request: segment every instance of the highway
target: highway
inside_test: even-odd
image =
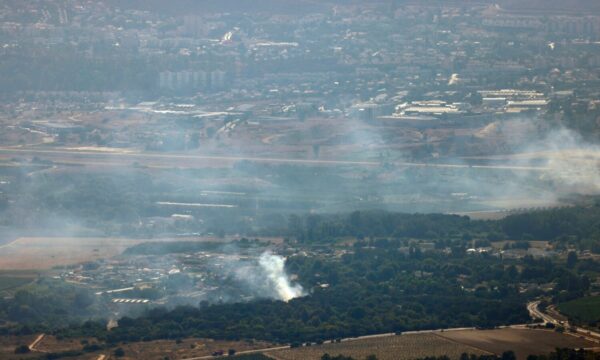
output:
[[[529,303],[528,302],[527,309],[531,317],[535,319],[540,319],[546,323],[552,323],[556,325],[561,325],[559,321],[540,311],[538,307],[541,301],[537,300]]]
[[[381,162],[373,161],[327,160],[267,157],[212,155],[173,153],[137,152],[128,150],[111,152],[105,151],[58,148],[0,147],[0,157],[9,158],[21,156],[33,157],[70,164],[85,165],[98,165],[131,167],[134,162],[142,166],[167,167],[187,167],[192,168],[213,165],[231,164],[241,161],[245,161],[263,163],[313,165],[377,167],[382,166]],[[480,165],[408,162],[388,162],[391,166],[402,167],[437,168],[448,169],[469,169],[538,172],[548,171],[552,168],[545,167],[506,165]]]
[[[535,301],[531,302],[526,306],[532,318],[536,318],[541,319],[545,322],[554,324],[556,326],[562,326],[565,330],[565,334],[583,338],[591,342],[598,344],[600,344],[600,333],[592,331],[579,327],[574,326],[567,321],[562,321],[559,319],[552,317],[550,314],[542,312],[539,308],[540,300]]]

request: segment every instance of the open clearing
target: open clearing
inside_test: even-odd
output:
[[[0,336],[0,359],[22,359],[35,358],[39,357],[39,354],[14,354],[15,348],[20,345],[27,345],[31,343],[38,335],[29,335],[27,336]]]
[[[55,266],[61,266],[108,258],[122,253],[125,249],[144,242],[169,242],[188,241],[228,243],[238,238],[220,238],[212,236],[203,236],[201,237],[183,237],[167,239],[142,239],[99,237],[21,237],[10,243],[0,246],[0,270],[50,269]],[[284,239],[277,237],[263,237],[258,240],[275,244],[281,243]],[[0,279],[0,291],[2,287],[2,279]]]
[[[245,351],[272,347],[273,344],[260,341],[251,342],[241,341],[218,341],[207,339],[199,339],[184,339],[180,341],[170,340],[160,340],[145,342],[139,342],[115,345],[114,347],[107,348],[77,356],[76,359],[97,359],[102,355],[112,355],[115,349],[121,347],[125,352],[125,359],[163,360],[166,356],[170,359],[181,359],[197,357],[210,356],[213,352],[222,350],[226,354],[229,349],[234,349],[238,351]],[[53,336],[47,334],[35,349],[44,352],[82,351],[83,347],[82,340],[90,344],[98,343],[95,339],[89,338],[63,339],[59,340]],[[17,346],[31,343],[38,335],[29,336],[8,336],[0,337],[0,359],[15,359],[39,358],[40,353],[20,354],[14,354],[14,350]]]
[[[363,359],[369,355],[374,354],[381,360],[405,360],[433,356],[447,355],[453,359],[458,359],[462,353],[486,354],[481,350],[443,338],[433,333],[424,333],[373,338],[354,340],[337,343],[268,352],[268,356],[278,360],[319,360],[323,354],[327,353],[333,356],[341,354],[359,359]]]
[[[125,249],[142,241],[137,239],[107,238],[86,238],[64,237],[22,237],[2,247],[0,254],[0,269],[48,269],[58,265],[66,265],[114,256],[120,253]]]
[[[487,330],[471,330],[457,331],[438,333],[441,337],[499,355],[508,350],[513,350],[516,354],[518,359],[524,359],[531,354],[546,354],[554,351],[556,347],[581,348],[590,348],[596,346],[596,344],[574,336],[562,334],[548,330],[519,329],[511,328]]]
[[[111,257],[120,254],[126,249],[139,243],[148,242],[189,241],[208,242],[219,242],[226,243],[236,239],[228,238],[202,237],[163,239],[144,239],[97,237],[21,237],[8,244],[0,246],[0,270],[49,269],[55,266],[62,266]],[[282,241],[277,238],[267,238],[263,240],[273,242]]]
[[[183,339],[179,344],[173,340],[160,340],[148,342],[140,342],[121,345],[128,357],[135,359],[162,360],[166,357],[173,359],[180,359],[207,356],[216,351],[223,351],[226,355],[229,349],[233,349],[237,351],[244,351],[265,348],[273,346],[273,344],[258,341],[250,343],[243,341],[216,341],[205,339]]]
[[[434,356],[448,355],[452,359],[458,359],[462,353],[477,354],[494,354],[501,355],[504,351],[513,350],[516,354],[518,359],[526,359],[529,354],[546,354],[553,351],[558,347],[581,348],[593,348],[596,344],[574,336],[561,334],[554,331],[526,329],[505,328],[492,330],[463,330],[412,334],[352,340],[338,343],[320,345],[275,351],[266,353],[270,357],[277,360],[319,360],[323,354],[327,353],[333,356],[340,354],[360,359],[372,354],[383,360],[406,360]]]
[[[506,328],[493,330],[463,330],[396,335],[346,340],[342,342],[289,349],[268,351],[263,353],[274,360],[320,360],[322,355],[327,353],[333,356],[341,354],[359,359],[363,359],[369,355],[374,354],[381,360],[409,360],[431,356],[447,355],[454,360],[459,358],[462,353],[475,354],[493,354],[501,355],[503,351],[514,350],[519,360],[524,359],[530,354],[546,354],[554,351],[556,347],[589,348],[597,345],[576,337],[546,330]],[[267,349],[278,345],[259,341],[252,342],[238,341],[219,341],[207,339],[184,339],[180,341],[164,340],[123,344],[77,357],[84,359],[97,359],[100,354],[112,354],[116,347],[123,347],[127,358],[136,359],[162,360],[167,356],[172,359],[182,359],[209,356],[216,351],[234,349],[238,352],[253,350]],[[15,347],[22,344],[30,344],[38,335],[17,337],[13,336],[0,337],[0,358],[5,359],[29,358],[14,354]],[[63,339],[59,340],[52,336],[46,336],[36,348],[42,351],[82,350],[81,339]],[[94,343],[95,339],[85,339],[90,343]]]
[[[74,339],[76,338],[71,339],[69,338],[58,340],[55,336],[49,335],[45,335],[41,341],[35,346],[36,350],[46,353],[57,353],[65,351],[76,350],[80,350],[83,346],[81,341],[84,340],[90,343],[95,343],[94,339],[90,338],[80,339],[81,338]]]

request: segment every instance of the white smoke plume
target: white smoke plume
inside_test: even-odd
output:
[[[259,265],[264,270],[269,282],[273,287],[280,300],[287,302],[288,301],[294,298],[304,295],[304,291],[301,285],[297,284],[292,285],[291,281],[285,271],[285,258],[281,256],[272,254],[270,251],[266,251],[259,257]]]
[[[545,166],[548,170],[542,175],[543,179],[551,181],[557,193],[567,193],[596,194],[600,193],[600,146],[586,142],[579,134],[567,129],[561,128],[550,132],[543,139],[532,144],[522,156],[526,156],[533,160],[543,158],[546,162]]]

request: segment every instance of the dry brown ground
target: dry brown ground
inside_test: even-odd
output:
[[[203,339],[184,339],[178,344],[172,340],[161,340],[149,342],[139,342],[130,344],[126,344],[121,346],[124,350],[127,358],[134,359],[161,360],[167,357],[173,360],[211,355],[215,351],[223,350],[227,354],[228,349],[233,349],[237,351],[241,351],[266,348],[274,346],[273,344],[262,342],[255,342],[251,343],[242,341],[218,341]]]
[[[6,245],[2,246],[0,253],[0,269],[48,269],[57,265],[66,265],[114,256],[120,253],[127,248],[143,241],[138,239],[106,238],[84,238],[62,237],[32,237],[30,238],[20,238]]]
[[[46,335],[38,344],[35,349],[41,352],[62,352],[72,350],[79,350],[83,348],[81,341],[85,339],[80,338],[74,339],[63,339],[59,340],[55,337],[51,335]],[[87,340],[89,344],[98,343],[94,339],[88,338]]]
[[[21,359],[34,358],[38,355],[18,355],[14,354],[14,351],[17,346],[24,345],[29,345],[38,335],[31,335],[29,336],[0,336],[0,359]]]
[[[49,269],[54,266],[74,264],[104,258],[108,258],[120,254],[127,248],[140,243],[150,241],[154,242],[167,241],[191,241],[214,242],[230,242],[232,238],[201,237],[168,239],[132,239],[128,238],[56,237],[24,237],[4,245],[0,246],[0,270]],[[261,239],[276,244],[282,243],[282,238],[275,237]]]
[[[112,355],[116,348],[120,347],[126,352],[122,360],[133,359],[162,360],[166,357],[173,360],[210,355],[215,351],[222,350],[226,353],[230,348],[239,351],[267,348],[274,345],[266,342],[222,341],[216,341],[204,339],[184,339],[179,344],[173,340],[162,340],[147,342],[140,342],[120,345],[92,353],[85,353],[75,358],[80,359],[97,359],[101,355],[105,355],[109,358],[114,358]],[[72,350],[81,351],[83,347],[81,343],[82,338],[57,340],[54,336],[45,336],[35,349],[39,351],[28,354],[14,354],[15,348],[20,345],[29,345],[39,334],[28,336],[6,336],[0,337],[0,359],[14,360],[19,359],[30,359],[37,358],[47,352],[59,352]],[[96,342],[92,339],[86,339],[90,344]]]
[[[593,347],[597,344],[569,335],[561,334],[554,331],[526,329],[519,329],[505,328],[507,329],[483,330],[470,330],[446,332],[440,333],[442,337],[489,352],[501,355],[503,351],[513,350],[519,359],[524,359],[531,354],[546,354],[552,352],[558,347],[578,348],[583,347]]]
[[[443,338],[432,333],[426,333],[363,339],[323,345],[289,349],[265,353],[270,357],[279,360],[319,360],[323,354],[327,353],[333,356],[341,354],[359,359],[363,359],[369,355],[374,354],[381,360],[406,360],[431,356],[447,355],[453,359],[458,359],[462,353],[481,354],[485,352],[472,347]]]

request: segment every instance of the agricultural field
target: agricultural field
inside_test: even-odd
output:
[[[379,360],[406,360],[431,356],[438,356],[447,355],[452,359],[458,359],[462,353],[477,354],[486,354],[486,352],[470,346],[450,340],[433,333],[401,335],[353,340],[337,343],[327,344],[268,352],[268,356],[278,360],[319,360],[323,354],[327,353],[333,356],[341,354],[359,359],[363,359],[370,355],[376,355]]]
[[[184,339],[179,341],[167,340],[121,344],[111,348],[102,349],[92,352],[84,352],[76,359],[97,359],[101,355],[112,355],[117,347],[125,351],[125,359],[137,359],[162,360],[166,358],[173,359],[181,359],[206,356],[211,356],[214,352],[222,350],[226,355],[229,349],[244,351],[272,347],[273,345],[265,342],[225,341],[217,341],[206,339]],[[40,353],[57,353],[71,351],[82,351],[84,344],[92,344],[97,342],[93,339],[87,338],[61,339],[48,335],[43,338],[36,347],[37,352],[26,354],[13,354],[17,346],[31,344],[38,335],[29,336],[10,336],[0,337],[0,359],[20,359],[39,358]],[[260,354],[249,354],[244,357],[240,355],[240,359],[268,359]]]
[[[595,347],[597,344],[569,335],[563,334],[548,330],[517,329],[513,328],[503,328],[505,329],[485,330],[475,330],[449,331],[438,334],[447,340],[473,347],[483,351],[500,355],[505,351],[511,350],[514,351],[518,359],[526,359],[528,355],[548,354],[553,351],[558,347],[579,348]]]
[[[226,355],[229,349],[233,349],[237,352],[257,349],[268,348],[275,345],[269,343],[256,341],[255,342],[237,341],[221,341],[206,339],[184,339],[179,341],[169,340],[162,340],[124,344],[120,346],[124,351],[127,357],[134,359],[162,360],[166,357],[173,359],[181,359],[207,356],[219,351],[223,351]]]
[[[586,324],[600,322],[600,296],[594,296],[592,297],[586,297],[570,301],[559,305],[558,310],[569,318],[571,318],[586,323]]]

